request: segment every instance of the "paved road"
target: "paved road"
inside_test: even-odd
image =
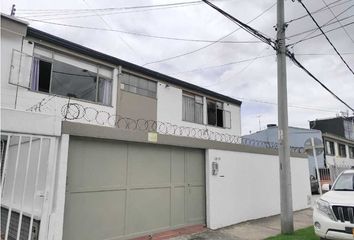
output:
[[[204,240],[208,239],[217,240],[261,240],[266,238],[272,236],[276,235],[280,233],[280,215],[254,220],[243,223],[220,229],[212,231],[213,230],[208,230],[202,233],[178,237],[170,239],[172,240]],[[307,227],[312,225],[312,209],[308,209],[300,211],[294,213],[294,223],[295,229],[299,229]]]

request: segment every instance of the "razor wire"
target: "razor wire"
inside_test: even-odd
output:
[[[183,126],[167,122],[143,119],[135,119],[118,115],[114,115],[106,111],[96,109],[92,107],[86,107],[81,104],[68,102],[61,107],[61,114],[64,121],[69,120],[69,121],[80,120],[90,123],[94,123],[99,125],[113,127],[121,129],[136,131],[153,132],[165,135],[170,135],[195,138],[203,140],[207,140],[235,144],[239,144],[256,147],[278,150],[278,143],[265,141],[262,141],[225,133],[214,131],[206,127],[202,128]],[[290,152],[300,153],[304,153],[304,149],[301,147],[290,147]]]

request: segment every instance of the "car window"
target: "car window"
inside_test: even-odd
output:
[[[354,174],[352,173],[345,173],[347,174],[342,174],[338,179],[333,188],[333,190],[338,191],[354,191]]]

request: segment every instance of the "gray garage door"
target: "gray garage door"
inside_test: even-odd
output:
[[[76,138],[71,138],[69,150],[66,202],[64,218],[64,240],[74,240],[83,239],[87,240],[114,239],[125,239],[160,231],[190,225],[205,223],[205,163],[203,150],[173,147],[150,144],[143,144]]]

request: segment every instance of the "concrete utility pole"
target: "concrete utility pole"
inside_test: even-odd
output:
[[[288,139],[288,117],[287,94],[286,62],[285,32],[286,28],[284,21],[284,0],[277,0],[277,25],[276,29],[277,33],[277,59],[278,105],[278,131],[279,153],[280,181],[281,228],[281,233],[291,233],[294,231],[293,218],[292,193],[290,159],[290,151]]]

